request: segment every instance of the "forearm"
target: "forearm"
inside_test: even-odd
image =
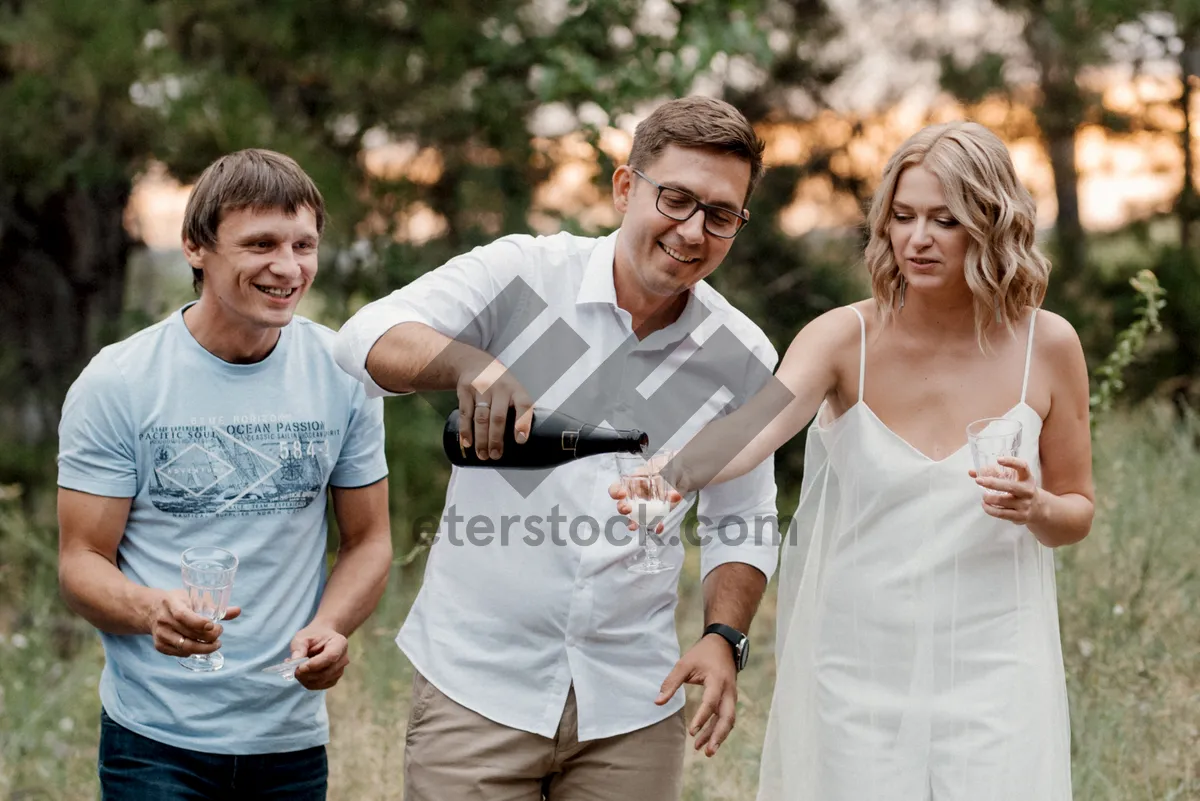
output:
[[[382,596],[386,586],[393,556],[389,534],[368,538],[354,547],[341,550],[330,576],[313,622],[325,624],[348,638],[371,614]]]
[[[422,323],[408,322],[393,327],[377,341],[368,353],[366,367],[372,379],[380,386],[392,392],[442,391],[455,389],[462,373],[481,373],[493,360],[489,354],[470,345],[457,341]]]
[[[681,451],[676,471],[669,470],[668,480],[682,493],[698,491],[711,485],[724,483],[749,473],[798,432],[812,415],[803,404],[795,403],[795,396],[778,381],[772,381],[742,408],[705,426]]]
[[[163,590],[145,587],[130,581],[111,561],[92,551],[82,550],[63,555],[60,560],[59,573],[60,591],[68,607],[100,630],[110,634],[137,635],[150,633],[151,609],[161,598]]]
[[[1026,526],[1043,545],[1053,548],[1076,543],[1082,540],[1089,533],[1094,513],[1094,504],[1088,497],[1075,493],[1066,493],[1062,495],[1055,495],[1039,487],[1035,513]]]
[[[747,634],[767,585],[767,579],[763,572],[753,566],[738,562],[730,562],[715,567],[704,580],[705,626],[715,623],[722,623]]]
[[[756,464],[772,452],[751,437],[746,437],[740,426],[741,421],[735,414],[709,424],[684,448],[676,460],[675,471],[668,467],[667,480],[682,493],[701,491],[707,487],[737,478],[752,470]]]

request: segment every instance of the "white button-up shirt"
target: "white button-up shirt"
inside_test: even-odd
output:
[[[683,692],[661,707],[654,704],[660,685],[680,656],[674,616],[683,551],[680,524],[694,497],[679,505],[665,523],[663,557],[674,569],[654,575],[633,574],[626,567],[641,547],[607,493],[617,476],[614,456],[588,457],[545,471],[455,468],[420,592],[396,640],[415,668],[452,700],[500,724],[552,738],[573,682],[578,708],[578,738],[585,741],[621,734],[656,723],[684,706]],[[585,238],[564,233],[548,237],[508,236],[464,254],[360,310],[340,331],[334,351],[341,367],[364,383],[370,396],[386,395],[365,370],[366,355],[379,337],[396,324],[416,321],[491,353],[512,371],[539,407],[555,409],[590,423],[648,432],[652,449],[682,447],[705,423],[744,402],[768,380],[778,358],[765,334],[705,282],[697,283],[679,320],[638,342],[628,313],[617,306],[613,277],[615,237]],[[771,578],[779,557],[772,458],[743,477],[699,491],[697,529],[685,535],[701,544],[701,576],[727,561],[751,564]]]

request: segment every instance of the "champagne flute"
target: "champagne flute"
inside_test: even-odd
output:
[[[635,561],[627,568],[632,572],[640,574],[654,574],[670,570],[672,566],[661,559],[656,529],[672,510],[669,497],[670,487],[660,472],[669,460],[669,455],[659,455],[648,460],[640,455],[618,454],[617,461],[620,480],[632,509],[631,515],[643,534],[644,551],[646,558]]]
[[[181,558],[181,570],[183,582],[187,590],[192,611],[216,623],[224,618],[229,602],[238,560],[232,552],[221,548],[209,546],[198,546],[184,551]],[[184,668],[199,672],[209,672],[219,670],[224,664],[224,657],[218,650],[210,654],[196,654],[176,659]]]
[[[1020,421],[1007,418],[986,418],[970,423],[967,428],[968,442],[977,475],[1013,480],[1017,477],[1014,469],[1000,465],[997,460],[1001,457],[1016,457],[1020,448],[1022,437],[1022,425]],[[996,490],[984,489],[986,495],[1002,495],[1007,494]]]

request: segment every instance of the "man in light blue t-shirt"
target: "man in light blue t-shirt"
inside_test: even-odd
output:
[[[337,683],[347,664],[347,638],[371,613],[383,592],[392,560],[381,403],[337,367],[330,350],[333,331],[293,314],[317,271],[317,249],[324,222],[324,200],[311,180],[292,159],[270,151],[248,150],[225,156],[203,172],[188,202],[182,240],[201,297],[163,321],[99,352],[74,383],[63,406],[59,459],[60,580],[70,607],[99,628],[107,658],[100,684],[102,710],[99,770],[103,798],[136,801],[191,799],[325,799],[328,725],[323,691]],[[193,612],[181,579],[180,554],[193,546],[219,546],[238,557],[229,610],[218,624]],[[341,535],[337,561],[325,580],[327,487]],[[179,658],[220,651],[225,663],[218,671],[189,671]],[[290,682],[262,669],[298,657],[309,657]]]

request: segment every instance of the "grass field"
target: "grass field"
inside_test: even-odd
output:
[[[1090,538],[1058,553],[1060,610],[1071,701],[1075,798],[1081,801],[1177,801],[1200,798],[1200,494],[1199,428],[1180,426],[1156,409],[1143,409],[1137,417],[1125,415],[1103,420],[1096,433],[1097,519]],[[67,614],[57,597],[52,510],[31,508],[11,490],[0,501],[0,799],[90,799],[96,797],[95,760],[99,706],[96,689],[103,656],[89,626]],[[333,728],[330,799],[364,801],[403,798],[401,768],[411,669],[391,641],[416,591],[419,574],[396,570],[384,604],[353,640],[354,665],[328,698]],[[773,581],[752,632],[756,657],[741,678],[738,726],[717,757],[709,761],[688,751],[685,800],[753,799],[759,754],[775,675],[772,657],[775,604]],[[702,614],[694,550],[680,588],[679,631],[684,644],[698,636]]]

